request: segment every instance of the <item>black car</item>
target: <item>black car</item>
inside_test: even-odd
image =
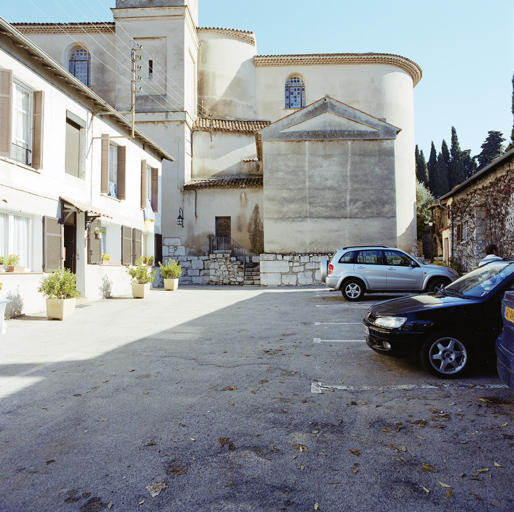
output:
[[[462,376],[474,362],[486,360],[490,355],[494,357],[495,340],[502,331],[501,302],[505,292],[514,289],[514,262],[499,260],[488,264],[470,272],[437,293],[416,295],[394,299],[378,303],[370,307],[364,320],[368,346],[378,353],[400,357],[415,357],[420,359],[424,368],[434,375],[443,378],[453,378]]]

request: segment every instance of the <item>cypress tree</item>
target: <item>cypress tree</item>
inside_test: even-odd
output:
[[[419,182],[426,186],[428,185],[428,180],[427,167],[424,155],[422,149],[421,152],[416,144],[415,151],[416,175]]]
[[[496,131],[489,131],[486,139],[481,147],[481,153],[475,157],[478,162],[477,172],[478,171],[490,164],[493,160],[497,158],[503,154],[503,148],[502,144],[505,140],[503,136],[502,132]]]
[[[437,185],[436,186],[437,160],[437,155],[435,147],[432,140],[430,155],[427,166],[428,172],[428,181],[429,189],[437,198],[437,194],[435,192]]]
[[[451,159],[449,168],[448,183],[450,189],[466,180],[466,173],[463,153],[460,147],[457,134],[455,127],[452,127],[451,132],[451,144],[450,153]]]
[[[449,191],[447,176],[447,168],[443,153],[439,153],[437,158],[435,179],[434,190],[434,196],[439,197],[445,194]]]
[[[513,126],[511,134],[511,141],[509,145],[506,149],[508,151],[512,149],[514,149],[514,123],[513,121]],[[513,88],[512,99],[512,103],[511,110],[514,118],[514,76],[513,74],[512,83]]]

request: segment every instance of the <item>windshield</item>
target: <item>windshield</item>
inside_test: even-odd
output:
[[[498,261],[500,262],[493,262],[482,267],[475,269],[449,285],[445,288],[450,294],[454,293],[467,298],[479,298],[487,295],[500,284],[510,277],[514,277],[514,262]]]

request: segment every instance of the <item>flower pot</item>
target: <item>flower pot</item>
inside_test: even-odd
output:
[[[24,266],[8,265],[8,272],[24,272],[25,268]]]
[[[171,278],[167,279],[163,279],[164,285],[164,289],[167,290],[175,291],[178,287],[179,283],[179,279],[177,278]]]
[[[46,303],[47,317],[50,319],[66,320],[72,317],[74,313],[76,302],[75,297],[70,299],[46,299]]]
[[[100,240],[102,239],[103,234],[101,233],[95,233],[95,239]]]
[[[107,265],[109,264],[107,260],[102,260],[101,263],[103,265]]]
[[[150,283],[141,284],[135,283],[137,284],[132,284],[132,290],[133,298],[141,298],[145,299],[148,294],[150,289]]]

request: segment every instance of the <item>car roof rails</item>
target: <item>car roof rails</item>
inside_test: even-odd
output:
[[[389,248],[391,247],[380,245],[364,245],[360,246],[351,246],[343,247],[342,250],[357,248]]]

